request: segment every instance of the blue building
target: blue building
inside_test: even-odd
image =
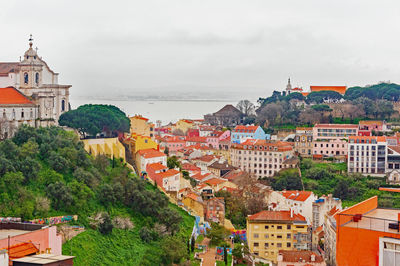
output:
[[[259,126],[249,126],[251,125],[246,126],[242,125],[237,125],[231,132],[231,142],[234,143],[241,143],[248,139],[258,139],[263,140],[270,139],[270,134],[266,134],[263,129]]]

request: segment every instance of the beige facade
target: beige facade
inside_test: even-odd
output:
[[[313,153],[313,144],[312,139],[313,141],[313,135],[312,128],[296,128],[296,133],[294,141],[295,141],[295,151],[300,155],[304,157],[311,157]]]
[[[231,157],[232,165],[240,168],[255,177],[259,178],[272,176],[279,172],[283,167],[283,163],[285,160],[294,156],[294,151],[290,143],[284,142],[268,142],[265,140],[256,140],[252,139],[240,144],[232,144],[231,149]]]
[[[101,139],[87,139],[81,140],[83,141],[85,150],[90,154],[94,156],[101,155],[105,155],[109,157],[110,158],[119,158],[125,161],[125,147],[119,142],[118,138],[103,138]]]
[[[131,122],[130,129],[130,133],[133,134],[137,135],[141,135],[153,138],[154,136],[154,124],[147,121],[149,120],[139,115],[134,115],[136,116],[130,117],[130,124]]]

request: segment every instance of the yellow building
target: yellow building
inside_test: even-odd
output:
[[[105,155],[111,158],[122,158],[125,162],[125,147],[119,142],[118,138],[101,138],[99,139],[87,139],[81,140],[83,141],[85,150],[90,154],[94,156],[101,155]]]
[[[195,215],[202,217],[204,217],[204,208],[203,201],[201,197],[201,196],[195,194],[195,193],[192,192],[183,197],[182,202],[185,207],[186,208],[191,211],[194,212]]]
[[[174,130],[180,130],[185,134],[187,133],[188,129],[192,128],[194,126],[194,122],[190,120],[184,119],[182,119],[175,123]]]
[[[135,153],[141,150],[148,149],[154,149],[158,150],[158,144],[154,141],[153,141],[151,137],[147,136],[139,135],[133,133],[129,138],[125,139],[125,143],[126,143],[130,146],[130,150],[133,154],[133,157]]]
[[[148,119],[143,117],[139,115],[134,115],[136,116],[130,117],[130,125],[131,123],[130,132],[132,134],[142,135],[144,136],[153,137],[154,135],[154,124],[149,122],[148,123]]]
[[[250,252],[259,257],[270,261],[276,263],[279,250],[305,250],[310,249],[311,236],[308,232],[308,226],[305,217],[299,214],[294,213],[290,211],[263,211],[247,217],[247,238]]]

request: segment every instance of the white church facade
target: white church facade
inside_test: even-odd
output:
[[[58,84],[58,76],[37,53],[37,49],[32,48],[32,39],[30,37],[29,48],[19,62],[0,62],[0,139],[10,137],[15,133],[15,129],[22,124],[28,124],[35,127],[57,125],[60,115],[70,109],[69,100],[69,90],[72,85],[62,85]]]

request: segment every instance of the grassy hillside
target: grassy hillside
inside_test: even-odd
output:
[[[82,144],[74,133],[56,127],[35,129],[23,125],[13,139],[0,142],[0,216],[20,217],[24,220],[60,215],[76,214],[79,218],[76,224],[84,226],[88,229],[65,244],[62,253],[76,256],[75,265],[156,265],[182,262],[188,259],[187,244],[195,219],[176,206],[169,203],[165,195],[151,185],[131,174],[129,169],[119,160],[112,161],[104,156],[93,157],[86,153]],[[128,229],[119,229],[116,219],[122,219],[126,223],[134,225]]]

